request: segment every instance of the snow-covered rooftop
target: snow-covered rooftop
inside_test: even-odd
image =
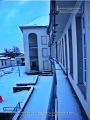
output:
[[[3,57],[5,55],[0,55],[0,57]]]
[[[15,58],[11,58],[11,61],[15,61]]]
[[[5,60],[10,59],[10,57],[0,57],[0,60]]]
[[[20,78],[19,75],[18,68],[17,66],[13,67],[13,70],[12,67],[1,69],[0,70],[0,96],[2,96],[3,100],[4,101],[0,102],[0,112],[3,112],[3,107],[15,107],[19,101],[22,107],[23,102],[25,98],[28,93],[28,91],[26,90],[21,91],[14,93],[13,91],[13,87],[15,87],[17,83],[20,83],[22,81],[26,81],[26,82],[28,81],[33,82],[34,80],[35,78],[36,80],[36,75],[31,75],[29,76],[24,73],[25,72],[24,68],[25,70],[24,66],[19,66],[20,70]]]
[[[49,16],[43,16],[39,17],[29,23],[24,25],[25,26],[48,26],[49,24]],[[22,25],[22,27],[23,27],[23,26]]]

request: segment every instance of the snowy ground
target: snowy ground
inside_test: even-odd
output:
[[[2,96],[3,100],[4,101],[0,102],[0,112],[3,112],[3,107],[15,107],[18,103],[19,101],[22,105],[23,100],[24,100],[26,95],[28,92],[29,91],[25,90],[19,92],[13,93],[13,87],[16,86],[17,83],[21,83],[22,81],[29,82],[30,80],[30,83],[33,82],[34,79],[35,81],[36,75],[26,75],[24,71],[25,71],[24,68],[24,66],[20,66],[20,78],[19,75],[18,68],[16,65],[15,68],[14,66],[12,70],[12,67],[7,68],[3,69],[0,69],[0,96]]]

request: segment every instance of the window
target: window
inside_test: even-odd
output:
[[[3,61],[1,61],[2,67],[3,65]]]
[[[69,54],[70,66],[70,74],[72,77],[73,79],[73,55],[72,42],[72,30],[71,25],[68,30],[68,34],[69,46]]]
[[[5,65],[7,65],[7,62],[5,60]]]
[[[83,51],[82,38],[82,27],[81,20],[81,16],[77,16],[76,19],[76,30],[77,44],[77,66],[78,72],[77,70],[78,78],[78,84],[83,84]]]
[[[67,56],[67,44],[66,33],[64,37],[65,37],[65,57],[66,61],[65,62],[66,68],[66,72],[68,72],[68,63],[67,59],[68,61]]]
[[[60,50],[59,51],[60,61],[61,63],[61,40],[60,42]]]
[[[86,45],[85,32],[85,27],[84,14],[82,16],[82,39],[83,53],[83,82],[86,86]]]
[[[86,82],[86,47],[85,32],[85,28],[84,19],[84,15],[78,16],[77,14],[76,19],[76,29],[77,43],[77,67],[78,81],[78,86],[82,93],[84,97],[85,99],[86,97],[86,86],[85,88]]]
[[[62,38],[62,49],[63,61],[63,65],[65,68],[65,62],[64,51],[64,40]]]
[[[42,57],[46,58],[47,56],[48,58],[48,52],[47,48],[42,48]]]
[[[61,42],[61,63],[63,63],[63,48],[62,39]]]
[[[47,45],[47,37],[45,36],[41,36],[41,41],[42,45]]]
[[[44,60],[46,61],[43,61],[43,68],[44,70],[48,70],[49,69],[48,66],[48,60]]]

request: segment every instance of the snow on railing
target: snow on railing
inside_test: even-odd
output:
[[[12,111],[10,115],[10,119],[8,120],[12,120],[12,119],[17,112],[21,109],[20,102],[15,106],[17,107],[3,107],[3,111]]]
[[[55,91],[55,97],[57,98],[56,88],[57,84],[56,72],[54,59],[50,56],[49,55],[49,59],[51,62],[53,67],[54,79],[55,89],[54,87]]]
[[[52,89],[53,93],[52,91],[54,101],[53,102],[53,106],[54,106],[52,114],[53,118],[51,119],[55,119],[56,117],[56,113],[55,115],[56,109],[55,110],[56,106],[57,92],[57,81],[56,74],[55,63],[54,59],[50,56],[49,59],[51,62],[53,69],[53,79],[54,81],[53,86],[53,91]]]
[[[49,61],[50,59],[52,66],[53,64],[53,70],[54,74],[56,74],[55,67],[54,59],[50,56],[49,57]]]

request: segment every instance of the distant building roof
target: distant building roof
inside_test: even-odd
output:
[[[0,57],[0,60],[5,60],[10,59],[10,57]]]
[[[24,58],[24,56],[19,56],[15,57],[15,59],[20,58]]]
[[[48,26],[49,24],[49,16],[43,16],[39,17],[29,23],[22,26],[20,26],[20,29],[25,27],[29,27],[40,26]]]
[[[0,57],[4,57],[4,55],[0,55]]]
[[[15,58],[11,58],[11,61],[15,61]]]

